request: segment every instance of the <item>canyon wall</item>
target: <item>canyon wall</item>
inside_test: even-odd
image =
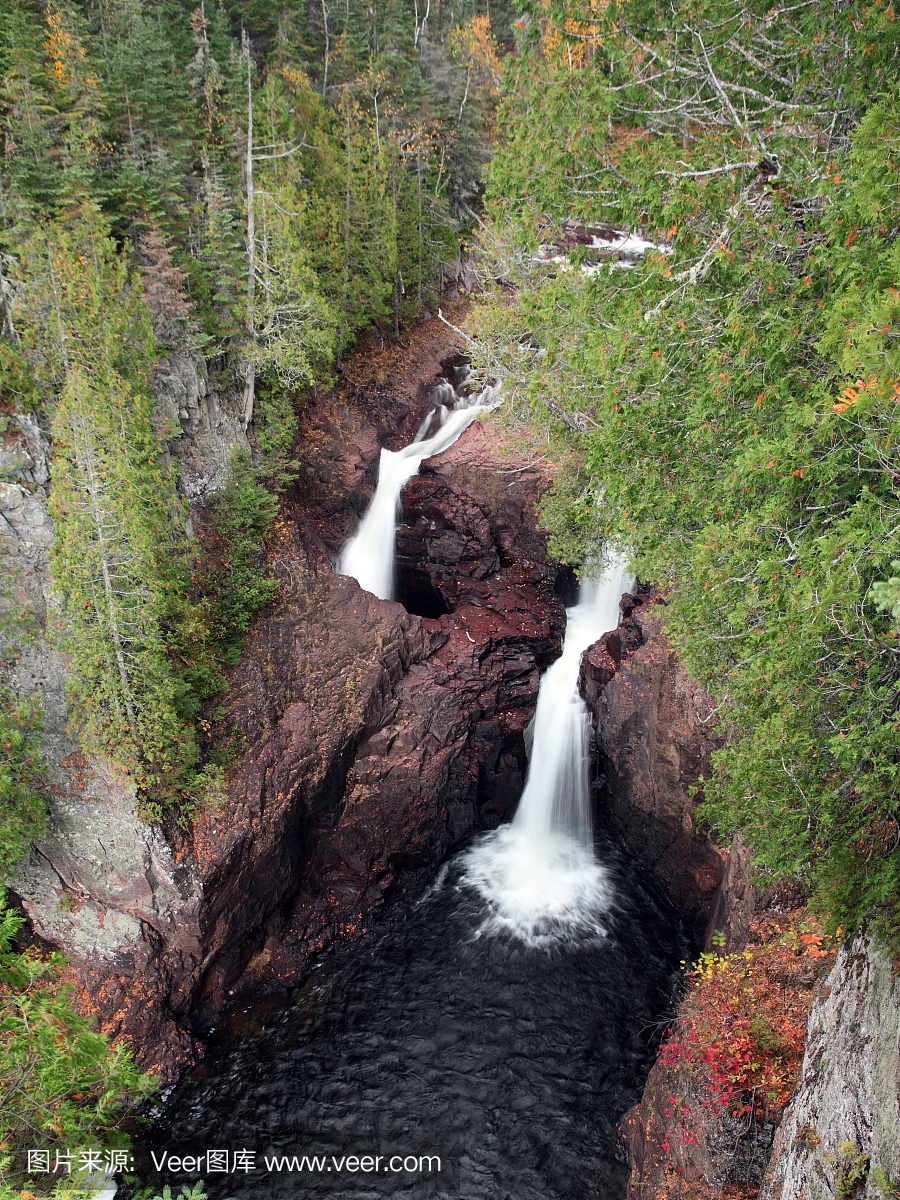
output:
[[[598,765],[597,780],[597,810],[611,833],[629,848],[644,868],[662,883],[699,938],[708,938],[714,928],[728,928],[731,941],[738,943],[743,933],[734,863],[697,824],[696,808],[703,795],[691,796],[691,790],[710,770],[710,754],[719,742],[714,708],[699,686],[685,673],[662,633],[659,611],[665,601],[650,589],[639,589],[636,595],[623,597],[621,625],[589,648],[583,656],[581,690],[593,718]]]
[[[541,670],[559,653],[565,613],[532,511],[545,482],[523,457],[502,457],[499,438],[487,424],[471,428],[445,457],[428,463],[403,498],[405,554],[438,600],[418,606],[411,581],[402,604],[378,600],[332,569],[333,559],[372,495],[381,445],[395,448],[409,441],[429,405],[428,392],[445,358],[461,348],[438,321],[422,323],[411,347],[356,355],[337,391],[312,398],[303,416],[299,480],[287,493],[267,546],[268,566],[280,583],[276,600],[261,615],[230,678],[216,737],[233,748],[225,795],[185,825],[149,826],[139,819],[133,788],[106,762],[85,760],[66,729],[65,664],[42,638],[21,658],[20,690],[42,690],[47,714],[46,756],[52,808],[48,831],[12,883],[36,934],[67,952],[80,1003],[109,1035],[127,1037],[145,1066],[168,1076],[195,1057],[203,1034],[235,990],[289,979],[327,946],[361,937],[390,899],[420,891],[435,865],[475,828],[492,826],[508,814],[520,791],[525,767],[524,729],[533,714]],[[243,443],[235,396],[217,396],[197,364],[175,354],[158,372],[158,415],[199,528],[206,498],[224,479],[230,446]],[[44,625],[51,617],[46,557],[53,534],[46,515],[46,450],[37,437],[21,467],[41,475],[4,488],[1,499],[17,544],[20,596]]]
[[[138,815],[134,790],[108,762],[85,760],[66,726],[65,663],[44,637],[25,645],[17,670],[19,690],[43,694],[45,717],[44,751],[51,806],[49,830],[12,882],[36,934],[67,952],[80,1003],[108,1034],[127,1037],[145,1065],[167,1077],[197,1056],[202,1036],[233,992],[289,980],[327,946],[359,939],[394,898],[417,894],[438,862],[473,831],[509,817],[526,772],[525,729],[533,714],[541,672],[560,651],[568,577],[549,561],[533,513],[547,480],[525,452],[511,455],[488,421],[472,427],[448,452],[427,462],[404,490],[397,549],[400,604],[378,600],[332,570],[336,554],[372,495],[380,447],[407,443],[428,407],[428,387],[460,344],[436,320],[422,324],[411,347],[368,351],[351,361],[336,391],[313,398],[303,416],[299,481],[288,491],[266,552],[279,586],[277,599],[259,619],[231,676],[220,733],[235,748],[225,796],[185,826],[148,826]],[[722,736],[710,701],[682,669],[660,629],[664,597],[641,588],[624,602],[622,624],[586,652],[581,686],[596,727],[598,808],[609,829],[666,888],[704,946],[744,947],[755,915],[792,906],[797,897],[755,889],[745,846],[717,847],[697,823],[695,786]],[[753,1195],[775,1144],[761,1196],[768,1200],[812,1200],[836,1194],[878,1196],[899,1179],[900,993],[889,962],[863,938],[844,949],[814,1000],[801,1083],[779,1129],[759,1129],[749,1141],[738,1128],[697,1116],[692,1176],[718,1196],[738,1186]],[[197,357],[174,349],[156,372],[157,419],[198,526],[208,497],[224,484],[231,447],[246,446],[235,393],[211,380]],[[44,628],[54,619],[47,564],[53,533],[48,511],[49,449],[37,422],[23,417],[5,430],[0,455],[0,551],[18,603]],[[663,1098],[688,1086],[658,1063],[641,1102],[623,1121],[635,1197],[673,1196],[663,1148],[671,1133]]]

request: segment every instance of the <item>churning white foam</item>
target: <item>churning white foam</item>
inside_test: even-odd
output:
[[[404,485],[416,474],[422,461],[449,448],[472,422],[497,406],[499,388],[489,386],[479,393],[469,396],[457,394],[450,384],[443,384],[435,393],[436,404],[420,426],[412,443],[396,452],[382,449],[376,491],[355,535],[347,542],[339,558],[338,568],[341,573],[356,578],[362,587],[383,599],[393,599],[396,520],[400,494]]]
[[[531,945],[547,945],[562,939],[603,934],[601,918],[612,902],[613,891],[605,870],[594,856],[588,773],[589,715],[577,688],[583,651],[618,624],[621,594],[632,584],[624,556],[611,554],[597,577],[584,579],[578,604],[570,609],[562,656],[547,670],[541,682],[535,716],[534,737],[527,781],[513,822],[490,833],[469,851],[464,861],[463,882],[475,888],[487,902],[490,912],[482,928],[483,932],[506,932]]]

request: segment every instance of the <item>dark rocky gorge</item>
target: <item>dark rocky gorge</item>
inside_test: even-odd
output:
[[[586,657],[583,687],[598,724],[597,787],[608,826],[600,853],[616,896],[598,935],[548,953],[478,934],[483,905],[462,885],[460,860],[452,858],[425,897],[410,907],[441,862],[478,830],[494,826],[514,810],[526,769],[525,729],[534,714],[540,671],[559,654],[570,573],[548,560],[533,508],[547,482],[525,458],[505,456],[497,431],[484,421],[423,468],[403,489],[397,543],[398,604],[377,600],[327,566],[349,531],[345,495],[358,512],[371,492],[369,463],[350,445],[291,499],[272,558],[280,567],[303,560],[308,572],[282,588],[282,603],[256,627],[243,664],[244,694],[233,689],[229,718],[252,742],[238,778],[255,819],[318,781],[317,804],[305,802],[289,828],[300,860],[287,861],[283,838],[267,852],[283,880],[302,879],[302,889],[269,931],[238,981],[226,954],[204,981],[197,1012],[206,1023],[217,1022],[205,1059],[165,1104],[143,1153],[199,1155],[213,1143],[243,1145],[256,1154],[257,1172],[206,1184],[214,1197],[294,1195],[297,1187],[326,1195],[623,1196],[630,1165],[616,1123],[640,1095],[692,936],[702,936],[724,873],[724,859],[695,831],[687,789],[708,762],[710,743],[700,711],[681,711],[676,666],[661,641],[650,594],[625,597],[624,622]],[[304,1169],[264,1170],[265,1161],[304,1154],[389,1160],[399,1146],[405,1155],[439,1155],[440,1178],[388,1172],[338,1180]],[[630,778],[620,765],[620,742],[638,755]],[[258,883],[238,875],[242,910]],[[358,941],[368,933],[354,957],[322,953]],[[315,745],[321,756],[311,771],[298,749]],[[314,973],[299,988],[283,989],[311,966]],[[224,1015],[216,1007],[225,991],[235,994]],[[673,892],[687,921],[682,925],[665,887]],[[279,998],[259,1003],[263,981]],[[638,808],[628,807],[631,788],[641,793]],[[192,1173],[162,1172],[174,1184]]]
[[[694,942],[723,927],[739,945],[749,895],[744,860],[721,852],[697,830],[688,789],[704,770],[715,734],[707,700],[680,668],[660,633],[652,592],[626,598],[622,624],[585,655],[582,688],[596,724],[597,813],[617,897],[602,946],[528,958],[529,984],[516,998],[512,948],[491,939],[471,943],[473,900],[457,901],[455,865],[443,889],[413,909],[440,865],[478,831],[494,827],[514,811],[526,771],[526,728],[533,717],[541,672],[559,655],[572,574],[549,559],[534,511],[548,480],[528,452],[511,452],[489,420],[473,426],[404,488],[397,544],[399,603],[378,600],[332,566],[373,491],[380,448],[406,445],[430,405],[430,386],[461,352],[437,322],[425,322],[404,362],[396,351],[356,361],[336,393],[319,396],[304,413],[300,480],[286,495],[266,553],[280,591],[256,624],[231,678],[223,726],[242,749],[228,776],[227,797],[185,827],[149,828],[138,819],[128,785],[102,765],[59,754],[53,828],[15,885],[37,933],[67,950],[81,1002],[107,1033],[126,1037],[146,1066],[171,1079],[200,1058],[211,1026],[218,1027],[207,1061],[170,1103],[194,1114],[193,1134],[225,1127],[223,1105],[198,1099],[206,1071],[239,1118],[258,1124],[238,1094],[250,1062],[260,1058],[258,1109],[280,1147],[297,1122],[261,1096],[274,1087],[301,1104],[288,1085],[265,1082],[284,1043],[309,1077],[328,1076],[339,1091],[369,1036],[391,1081],[384,1099],[413,1117],[428,1096],[399,1082],[391,1039],[404,1019],[421,1029],[448,1020],[456,1034],[438,1046],[495,1043],[514,1064],[493,1092],[479,1066],[472,1088],[451,1089],[437,1124],[446,1133],[454,1123],[489,1124],[492,1160],[469,1173],[462,1196],[623,1196],[627,1172],[614,1125],[638,1096],[668,1011],[683,943],[674,904]],[[312,1121],[328,1097],[312,1088],[301,1105],[324,1145],[341,1146],[326,1117]],[[364,1024],[381,1002],[370,980],[409,978],[377,1023]],[[526,1142],[496,1115],[506,1103],[534,1128]],[[202,474],[203,438],[190,431],[185,461]],[[445,1154],[462,1162],[469,1150],[447,1133]],[[503,1178],[519,1153],[525,1174]],[[198,526],[203,522],[203,489],[193,505]],[[438,1055],[425,1074],[450,1068]],[[161,1129],[176,1133],[170,1105]]]
[[[360,938],[389,897],[421,892],[435,866],[474,829],[501,821],[519,794],[525,762],[523,730],[533,714],[541,669],[558,654],[565,617],[554,589],[557,573],[529,514],[545,483],[521,459],[498,459],[498,438],[481,426],[411,489],[407,512],[412,531],[439,494],[446,536],[428,560],[453,582],[452,611],[434,620],[373,597],[332,569],[332,559],[372,494],[380,445],[405,445],[430,405],[428,389],[449,356],[459,351],[436,321],[422,326],[407,364],[373,353],[366,378],[349,377],[338,394],[322,396],[305,412],[301,479],[286,497],[267,555],[280,586],[277,600],[258,622],[231,677],[223,725],[246,748],[228,775],[228,797],[183,828],[151,829],[139,822],[128,785],[101,764],[88,764],[75,753],[59,757],[52,829],[21,873],[15,885],[37,934],[67,949],[83,1006],[95,1013],[104,1032],[126,1036],[146,1066],[169,1077],[197,1057],[201,1038],[235,988],[291,978],[328,945]],[[515,468],[513,488],[490,481],[497,468]]]

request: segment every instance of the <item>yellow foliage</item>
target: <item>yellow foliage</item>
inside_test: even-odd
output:
[[[481,14],[473,17],[463,25],[454,30],[450,38],[450,47],[453,54],[460,59],[465,66],[479,77],[483,89],[494,95],[499,94],[503,73],[503,69],[500,48],[493,34],[488,15]]]
[[[601,23],[608,6],[608,0],[589,0],[587,11],[580,5],[580,16],[567,16],[561,27],[549,16],[542,21],[542,50],[547,61],[573,69],[583,69],[591,63],[604,42]],[[550,0],[542,0],[542,7],[549,12]]]

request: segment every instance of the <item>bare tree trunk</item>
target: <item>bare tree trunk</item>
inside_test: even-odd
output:
[[[125,659],[123,644],[117,614],[117,608],[110,566],[111,553],[106,538],[99,498],[100,488],[95,471],[93,450],[90,444],[90,435],[80,415],[76,418],[80,445],[81,468],[87,479],[87,492],[90,502],[91,516],[100,552],[102,580],[114,652],[123,693],[123,701],[136,750],[140,752],[141,746]]]
[[[329,64],[330,46],[330,41],[328,23],[328,11],[325,0],[321,0],[323,20],[325,45],[322,92],[326,95]]]
[[[422,300],[423,241],[424,234],[423,221],[422,194],[422,175],[421,144],[420,140],[417,151],[417,197],[418,219],[418,266],[417,299],[418,304],[421,308]]]
[[[255,299],[256,261],[255,198],[253,172],[253,110],[252,87],[252,64],[248,34],[242,31],[242,55],[245,59],[247,68],[248,114],[246,162],[247,232],[248,274],[247,291],[248,313],[247,326],[252,348],[255,338],[253,307]],[[243,398],[243,426],[246,431],[252,421],[255,395],[255,360],[251,357],[246,368]]]
[[[430,4],[431,0],[426,0],[426,9],[421,21],[419,21],[418,8],[418,0],[414,0],[414,17],[415,21],[414,46],[418,46],[420,38],[424,37],[427,22],[430,12]]]

